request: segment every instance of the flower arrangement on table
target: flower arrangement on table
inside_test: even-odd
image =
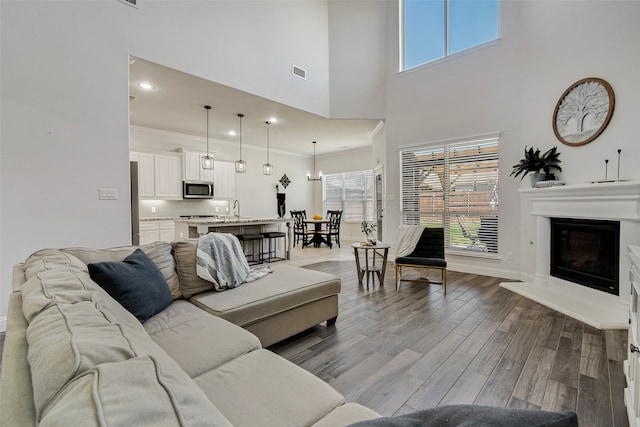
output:
[[[369,222],[365,220],[363,220],[361,224],[361,229],[364,234],[365,234],[367,238],[367,242],[371,244],[375,244],[376,243],[376,239],[370,237],[371,234],[376,230],[377,224],[374,222]]]

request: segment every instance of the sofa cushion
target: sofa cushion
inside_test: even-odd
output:
[[[141,357],[115,363],[106,363],[87,371],[70,382],[56,397],[44,413],[39,426],[68,426],[80,423],[84,426],[96,425],[107,426],[231,426],[229,422],[211,403],[197,386],[180,369],[172,369],[152,357]]]
[[[295,307],[339,293],[341,288],[340,278],[336,276],[326,273],[283,264],[276,264],[272,266],[274,272],[260,279],[223,292],[207,292],[192,297],[190,301],[210,313],[223,318],[235,324],[242,326],[255,322]]]
[[[415,412],[394,417],[387,417],[357,422],[349,427],[438,427],[442,426],[475,427],[501,427],[524,426],[549,427],[578,427],[578,419],[576,413],[571,411],[565,412],[553,412],[534,409],[516,409],[497,407],[489,407],[477,405],[449,405]]]
[[[36,426],[36,419],[33,394],[31,371],[28,361],[28,344],[26,340],[27,321],[22,314],[22,304],[20,292],[13,292],[9,296],[7,319],[7,327],[2,350],[2,365],[0,381],[0,424],[8,426]]]
[[[196,259],[198,239],[188,239],[174,242],[174,253],[176,265],[180,286],[180,290],[184,298],[189,298],[194,295],[214,289],[214,284],[199,277],[196,270]]]
[[[172,301],[172,296],[166,281],[157,267],[145,254],[142,250],[137,249],[122,261],[113,261],[94,263],[88,265],[91,278],[103,288],[123,306],[133,314],[142,322],[166,308]]]
[[[307,371],[268,350],[257,350],[239,357],[194,379],[213,403],[233,425],[242,426],[280,427],[286,425],[309,426],[343,403],[344,399],[340,394],[327,384]]]
[[[137,247],[135,246],[127,246],[104,249],[85,248],[81,247],[69,248],[62,249],[63,252],[72,255],[81,261],[86,264],[108,261],[123,261],[125,258],[133,253],[135,249],[140,248],[156,265],[167,282],[174,300],[182,297],[173,254],[173,248],[171,244],[166,242],[155,242],[150,244]]]
[[[256,336],[238,326],[209,314],[186,301],[180,300],[173,303],[160,313],[145,322],[144,328],[154,341],[171,356],[184,371],[192,378],[217,367],[241,355],[260,348],[260,342]]]
[[[46,271],[88,272],[86,265],[83,261],[71,254],[64,253],[58,249],[44,249],[34,253],[28,257],[23,265],[23,269],[25,273],[25,279],[27,280],[40,273]]]
[[[71,304],[86,301],[92,301],[94,298],[93,294],[101,288],[92,281],[87,273],[81,273],[77,274],[72,272],[61,270],[51,270],[47,271],[43,271],[27,280],[23,285],[21,291],[23,303],[22,304],[23,314],[30,324],[40,312],[53,305],[60,304]]]
[[[43,311],[32,321],[27,329],[26,337],[29,344],[28,358],[31,369],[34,399],[37,415],[41,412],[60,389],[69,381],[79,374],[102,363],[125,360],[136,356],[129,340],[124,336],[121,328],[101,315],[93,302],[88,301],[74,304],[56,304]]]

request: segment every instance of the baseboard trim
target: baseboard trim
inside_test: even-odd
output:
[[[521,272],[503,269],[499,269],[489,266],[470,265],[462,263],[454,262],[447,260],[447,270],[465,273],[483,275],[514,280],[520,280],[520,273]]]

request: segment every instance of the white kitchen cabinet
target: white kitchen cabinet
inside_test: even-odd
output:
[[[176,240],[175,235],[175,221],[163,220],[159,222],[159,240],[167,242],[172,242]]]
[[[638,312],[640,300],[640,246],[629,246],[628,253],[631,260],[631,269],[629,275],[631,285],[630,308],[630,323],[628,331],[628,358],[624,363],[624,370],[627,386],[624,391],[624,399],[629,420],[630,427],[640,427],[640,341],[638,319]]]
[[[140,235],[139,244],[143,245],[155,242],[160,240],[159,223],[158,221],[139,221],[139,233]]]
[[[214,173],[211,169],[202,169],[202,157],[206,155],[206,153],[183,151],[183,177],[184,181],[193,182],[203,182],[210,183],[214,182]]]
[[[234,162],[214,161],[214,199],[235,199],[235,166]]]
[[[154,154],[154,163],[155,169],[154,173],[155,181],[155,195],[157,198],[176,199],[182,199],[181,168],[181,161],[180,157],[168,155],[162,155]]]
[[[139,195],[140,198],[151,198],[155,197],[155,178],[154,155],[149,153],[139,153],[138,169]]]
[[[140,152],[130,153],[130,158],[138,160],[138,190],[139,198],[144,199],[182,199],[182,165],[180,156],[169,154],[159,154]]]
[[[175,222],[170,220],[147,220],[139,222],[140,236],[140,245],[143,245],[159,241],[171,242],[175,240]]]

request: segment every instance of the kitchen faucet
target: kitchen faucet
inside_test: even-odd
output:
[[[240,217],[240,204],[238,200],[236,199],[233,204],[234,216],[239,219]]]

